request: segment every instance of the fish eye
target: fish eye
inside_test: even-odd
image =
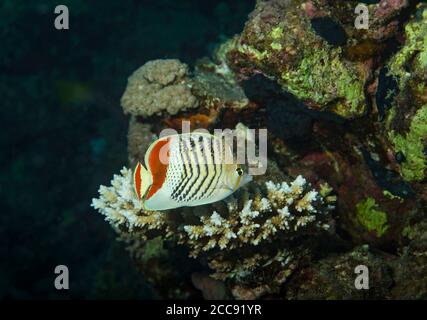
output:
[[[236,169],[237,174],[240,176],[244,175],[243,174],[243,169],[239,167]]]

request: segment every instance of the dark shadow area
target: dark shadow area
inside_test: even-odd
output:
[[[241,30],[248,13],[254,8],[254,1],[221,1],[117,0],[19,1],[4,0],[0,4],[0,94],[2,98],[0,180],[2,213],[0,217],[0,299],[43,299],[154,298],[148,285],[140,275],[124,249],[124,244],[116,242],[113,230],[89,205],[100,184],[108,184],[111,176],[127,163],[126,139],[128,120],[122,113],[120,99],[126,85],[127,77],[136,69],[150,59],[177,58],[192,65],[196,59],[210,54],[217,44]],[[56,30],[54,26],[54,7],[60,4],[68,5],[70,15],[70,30]],[[57,291],[54,286],[54,268],[58,265],[67,265],[70,273],[70,290]]]

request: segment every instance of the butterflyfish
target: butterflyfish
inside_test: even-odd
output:
[[[165,210],[188,206],[197,206],[211,203],[225,199],[241,187],[252,180],[252,176],[244,172],[243,167],[234,160],[231,147],[223,138],[209,134],[193,132],[195,133],[176,134],[160,138],[151,144],[145,154],[145,167],[138,161],[134,171],[134,187],[136,195],[143,203],[144,210]]]

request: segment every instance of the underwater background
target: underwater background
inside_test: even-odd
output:
[[[2,0],[0,4],[0,48],[1,140],[0,299],[378,299],[427,299],[427,0],[241,0],[204,1],[134,0],[52,0],[38,1]],[[132,170],[144,157],[146,149],[165,127],[180,130],[183,121],[189,121],[191,129],[232,128],[249,143],[248,129],[268,129],[268,154],[267,171],[224,201],[197,207],[158,211],[145,211],[133,190]],[[54,25],[56,5],[67,5],[70,15],[69,30],[56,30]],[[56,290],[54,283],[57,265],[68,266],[70,290]],[[369,269],[369,288],[359,283],[354,278]],[[368,20],[358,20],[364,11],[369,17],[368,27],[355,28]]]
[[[217,43],[241,30],[247,15],[254,6],[254,1],[229,1],[109,0],[29,1],[2,0],[0,4],[0,93],[2,97],[1,112],[1,200],[2,213],[0,219],[0,297],[8,299],[99,298],[153,298],[152,291],[133,266],[123,244],[115,242],[115,233],[89,205],[100,184],[105,184],[127,161],[126,143],[127,121],[120,108],[120,98],[124,91],[129,74],[151,58],[177,58],[191,65],[198,58],[210,54]],[[68,265],[70,273],[70,290],[57,291],[54,286],[54,267],[60,264]],[[70,30],[57,31],[54,27],[54,8],[61,3],[67,5],[70,13]]]

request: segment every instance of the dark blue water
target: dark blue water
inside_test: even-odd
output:
[[[116,242],[114,232],[101,216],[89,207],[91,198],[97,195],[97,189],[100,184],[108,184],[110,177],[127,163],[126,138],[128,120],[122,113],[119,102],[129,74],[148,60],[158,58],[177,58],[192,65],[196,59],[210,54],[218,43],[241,30],[248,14],[254,8],[254,1],[149,0],[145,1],[127,0],[72,0],[64,1],[46,0],[20,1],[2,0],[0,4],[0,94],[1,100],[0,215],[0,298],[12,299],[65,298],[154,298],[149,286],[134,267],[122,245]],[[61,264],[68,265],[70,274],[70,290],[57,291],[54,287],[54,267]],[[58,31],[54,27],[54,7],[59,4],[67,4],[70,14],[70,29]]]

